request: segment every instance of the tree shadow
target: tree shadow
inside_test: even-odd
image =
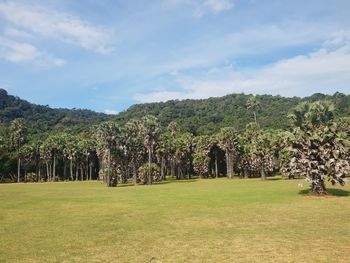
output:
[[[350,191],[345,190],[341,189],[337,189],[331,188],[332,189],[327,189],[327,191],[328,195],[323,195],[326,196],[337,196],[341,197],[350,196]],[[310,190],[311,189],[302,189],[304,190],[300,190],[299,193],[301,195],[305,195],[303,196],[310,195],[316,196],[318,195],[313,195]]]
[[[267,177],[267,180],[271,181],[284,180],[286,179],[282,177]]]
[[[165,180],[157,182],[152,182],[154,183],[150,185],[160,185],[174,183],[189,183],[198,181],[195,179],[184,179],[180,180],[172,179],[169,179]],[[131,187],[135,186],[133,183],[129,182],[125,184],[119,184],[118,183],[117,188],[122,187]],[[136,186],[146,186],[149,184],[137,184]]]
[[[345,190],[341,189],[330,189],[326,190],[329,191],[327,192],[334,196],[350,196],[350,191]]]

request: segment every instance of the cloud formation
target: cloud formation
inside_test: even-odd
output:
[[[35,34],[44,37],[52,38],[70,44],[99,53],[104,54],[111,52],[108,42],[110,33],[108,29],[98,26],[96,26],[73,15],[48,9],[43,7],[24,5],[13,2],[4,2],[0,4],[0,16],[17,28],[12,28],[9,33],[12,35],[19,35],[19,31],[23,35],[23,31],[27,31],[27,34]]]
[[[331,38],[323,43],[323,47],[306,55],[297,56],[280,60],[274,63],[254,69],[244,70],[235,70],[235,68],[226,67],[208,71],[201,76],[197,77],[183,75],[178,78],[178,83],[181,88],[181,91],[159,91],[148,93],[140,93],[135,95],[134,99],[140,102],[149,102],[164,101],[172,99],[196,99],[207,98],[213,96],[222,96],[231,93],[238,93],[240,92],[258,94],[268,93],[269,94],[281,94],[289,96],[307,91],[309,94],[322,91],[328,91],[345,90],[348,86],[350,82],[350,35],[348,31],[341,31],[333,34]]]
[[[63,66],[66,62],[62,59],[56,57],[48,53],[39,50],[34,46],[30,44],[22,42],[17,42],[0,36],[0,57],[8,61],[15,63],[21,63],[30,62],[38,67],[42,68],[46,68],[54,66]]]
[[[232,0],[163,0],[163,3],[168,7],[188,6],[192,9],[192,13],[194,17],[198,17],[199,18],[205,15],[206,14],[217,14],[221,12],[231,10],[234,6],[234,1]]]
[[[116,115],[120,112],[118,111],[109,109],[105,109],[104,113],[110,115]]]

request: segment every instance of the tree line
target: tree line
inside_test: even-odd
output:
[[[253,122],[248,123],[244,129],[237,130],[234,126],[224,127],[214,134],[195,136],[181,127],[177,122],[173,121],[164,127],[155,116],[149,115],[127,121],[123,126],[115,121],[104,121],[80,133],[66,132],[49,133],[40,138],[31,138],[27,133],[25,120],[20,118],[13,120],[9,126],[0,128],[0,171],[1,181],[33,182],[70,180],[71,181],[94,180],[98,179],[105,182],[107,186],[117,186],[131,181],[135,184],[151,184],[171,177],[180,180],[197,176],[201,178],[236,177],[245,178],[260,177],[263,181],[269,176],[282,174],[290,178],[305,176],[309,180],[312,191],[319,194],[326,193],[325,180],[329,179],[332,183],[344,185],[350,172],[350,142],[350,119],[337,117],[333,102],[326,100],[310,102],[302,102],[289,113],[288,117],[291,129],[285,130],[260,128],[258,114],[261,104],[257,97],[250,97],[245,103],[246,111],[253,116]]]

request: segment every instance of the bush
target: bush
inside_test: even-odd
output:
[[[139,169],[139,179],[142,184],[144,184],[148,183],[148,178],[149,172],[149,164],[143,164]],[[155,181],[161,181],[162,178],[161,177],[159,168],[157,164],[153,163],[151,163],[151,182],[149,182],[150,183],[154,182]]]
[[[118,175],[117,171],[113,169],[109,169],[110,176],[109,187],[116,187],[118,182]],[[108,168],[104,168],[106,169],[101,169],[99,172],[100,178],[101,176],[104,177],[107,181],[108,179]]]

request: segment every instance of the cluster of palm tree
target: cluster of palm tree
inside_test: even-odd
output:
[[[349,150],[350,146],[350,127],[345,120],[341,120],[335,121],[334,115],[335,113],[334,105],[326,101],[319,101],[312,103],[301,103],[289,116],[295,127],[291,137],[290,158],[282,170],[289,175],[303,174],[310,183],[312,192],[321,195],[326,194],[325,180],[327,179],[333,184],[345,185],[346,181],[346,177],[350,174],[350,154]]]
[[[149,184],[171,177],[178,179],[189,179],[193,174],[203,178],[215,178],[225,176],[232,178],[237,175],[241,178],[260,177],[263,181],[268,176],[281,173],[291,178],[305,176],[309,179],[314,192],[320,193],[325,192],[324,181],[328,176],[332,183],[344,184],[346,175],[350,173],[349,158],[349,146],[350,130],[348,125],[337,125],[334,121],[334,107],[328,102],[302,103],[289,115],[294,128],[290,131],[272,130],[264,130],[259,127],[256,114],[261,104],[253,97],[247,103],[247,109],[253,110],[254,120],[242,131],[238,131],[231,127],[223,128],[216,134],[196,136],[181,130],[175,121],[163,128],[154,116],[146,116],[138,120],[134,119],[122,126],[112,121],[104,122],[94,127],[88,132],[77,135],[65,133],[50,135],[44,140],[22,144],[25,140],[25,122],[19,118],[11,123],[11,142],[18,155],[18,170],[17,181],[26,180],[46,181],[69,180],[84,180],[101,179],[109,186],[115,186],[119,183]]]

